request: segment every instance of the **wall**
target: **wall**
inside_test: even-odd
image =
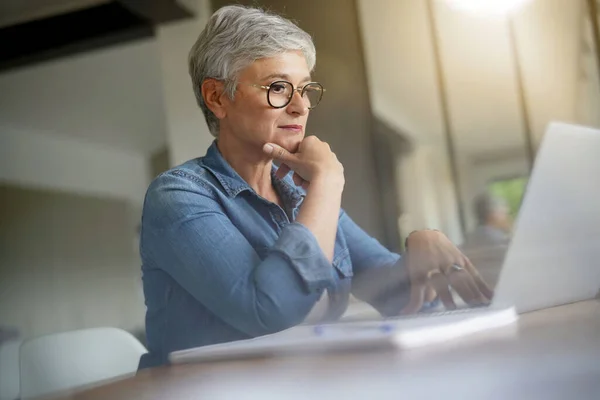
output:
[[[522,61],[527,100],[530,109],[534,135],[538,145],[550,121],[579,122],[577,117],[578,79],[581,71],[580,56],[583,39],[582,28],[584,21],[584,1],[544,0],[534,0],[514,17],[519,56]]]
[[[140,281],[140,268],[135,246],[135,224],[133,216],[138,211],[127,201],[105,199],[44,190],[31,190],[2,185],[0,189],[0,287],[0,320],[3,326],[16,326],[25,338],[60,331],[97,326],[114,326],[135,331],[143,326],[144,312]]]
[[[386,122],[400,134],[409,140],[414,151],[398,163],[399,191],[403,213],[399,223],[403,236],[416,229],[431,228],[441,229],[454,241],[462,240],[453,180],[451,176],[442,124],[441,104],[437,85],[432,40],[425,1],[374,1],[358,0],[358,7],[366,67],[371,97],[371,106],[376,117]]]
[[[436,80],[434,58],[429,24],[427,18],[425,1],[417,0],[406,0],[402,1],[388,0],[373,1],[367,0],[357,0],[366,68],[370,91],[372,108],[375,115],[388,123],[417,143],[438,144],[442,139],[441,111]]]
[[[381,190],[381,209],[384,215],[389,217],[384,219],[385,240],[382,244],[392,251],[399,252],[403,251],[404,238],[399,225],[400,218],[403,213],[406,206],[403,201],[402,193],[398,190],[402,183],[402,176],[397,168],[398,163],[412,151],[409,141],[399,135],[397,131],[381,120],[374,118],[373,132],[374,142],[374,150],[377,155],[376,158],[377,176],[381,187],[387,190]]]
[[[397,166],[398,174],[401,178],[400,196],[403,206],[403,213],[399,222],[402,236],[406,237],[412,231],[426,228],[442,230],[451,240],[458,243],[462,240],[462,236],[454,191],[454,184],[447,166],[447,155],[436,146],[418,145],[410,155],[400,160]]]
[[[461,197],[468,218],[471,193],[481,184],[472,175],[470,158],[483,156],[491,151],[511,154],[515,148],[524,148],[523,127],[517,94],[517,84],[506,18],[478,15],[451,8],[447,2],[432,0],[433,24],[429,17],[427,6],[429,0],[357,0],[368,78],[371,89],[371,103],[374,114],[411,139],[416,152],[407,162],[412,175],[403,180],[402,192],[413,198],[412,209],[408,209],[410,224],[433,224],[439,214],[451,232],[457,232],[456,213],[450,206],[454,183],[446,177],[450,166],[439,157],[425,156],[428,152],[442,156],[446,151],[441,122],[440,99],[434,66],[432,26],[439,41],[442,65],[448,95],[450,118],[460,166]],[[578,121],[576,110],[590,121],[597,119],[597,101],[587,92],[595,83],[582,85],[580,98],[587,98],[577,107],[577,81],[581,41],[582,1],[534,0],[516,13],[514,20],[518,52],[523,69],[527,102],[537,143],[551,120]],[[435,184],[446,182],[450,189],[433,190],[420,181],[428,179]],[[524,163],[522,159],[514,161],[519,167]],[[432,159],[423,163],[423,157]]]
[[[189,51],[205,25],[210,15],[210,5],[208,0],[188,0],[188,5],[195,13],[196,17],[190,20],[163,25],[156,28],[156,39],[158,48],[166,125],[166,137],[169,149],[169,158],[171,166],[177,165],[189,160],[203,155],[214,139],[211,135],[206,124],[202,113],[196,102],[188,72],[187,60]]]
[[[129,200],[141,204],[149,178],[147,159],[151,153],[165,146],[165,127],[157,48],[155,41],[145,39],[138,41],[28,66],[0,74],[0,180],[24,187],[43,188]]]
[[[140,284],[140,266],[136,245],[136,228],[139,222],[143,197],[151,176],[149,156],[166,145],[164,117],[157,47],[154,40],[142,40],[34,65],[0,74],[0,324],[17,326],[26,337],[59,331],[102,325],[116,326],[131,330],[143,327],[144,310]]]
[[[119,199],[126,199],[134,203],[141,204],[149,179],[149,172],[146,158],[141,154],[123,151],[66,137],[44,133],[33,133],[27,130],[2,127],[0,131],[0,181],[24,187],[39,188]]]
[[[586,15],[585,22],[581,27],[582,35],[581,53],[579,58],[580,62],[580,69],[578,78],[577,107],[577,119],[584,125],[600,128],[600,69],[597,64],[597,58],[595,54],[595,47],[593,42],[591,21]]]
[[[144,39],[33,65],[0,73],[0,136],[2,127],[17,128],[22,132],[36,132],[76,139],[121,150],[149,154],[165,146],[165,122],[158,49],[155,40]]]
[[[434,68],[432,26],[439,40],[443,71],[446,80],[451,118],[457,139],[471,152],[497,150],[500,146],[509,149],[522,144],[522,125],[517,97],[517,85],[506,17],[480,15],[453,8],[446,2],[433,0],[433,26],[426,9],[429,0],[379,1],[358,0],[369,81],[372,87],[372,103],[375,114],[391,123],[417,141],[435,143],[442,138],[440,103]],[[534,0],[525,5],[514,17],[518,54],[522,64],[527,98],[536,137],[540,138],[550,120],[574,121],[576,104],[576,83],[579,65],[579,54],[581,43],[582,1]]]

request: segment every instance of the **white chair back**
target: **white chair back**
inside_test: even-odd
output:
[[[11,339],[0,343],[0,400],[15,400],[19,398],[20,383],[19,380],[19,351],[22,341],[21,339]]]
[[[139,359],[146,351],[143,345],[133,336],[124,330],[106,327],[80,330],[48,335],[32,339],[23,343],[20,350],[20,392],[22,399],[28,399],[39,396],[58,392],[133,373],[137,370]]]

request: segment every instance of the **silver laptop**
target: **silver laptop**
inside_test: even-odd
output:
[[[560,123],[551,123],[548,128],[541,144],[516,223],[515,231],[504,262],[493,304],[499,306],[514,305],[519,313],[595,298],[600,291],[600,130]]]
[[[401,320],[423,317],[435,317],[459,314],[467,318],[471,312],[482,313],[512,308],[521,313],[594,298],[600,293],[600,130],[561,123],[551,123],[548,128],[538,152],[516,223],[513,237],[503,262],[494,298],[490,306],[473,308],[459,305],[458,310],[446,311],[441,306],[437,309],[411,316],[394,317],[387,320]],[[380,319],[374,310],[359,310],[349,312],[341,321],[350,322]],[[458,305],[460,300],[456,295]]]

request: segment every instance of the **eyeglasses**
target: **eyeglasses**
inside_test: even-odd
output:
[[[325,90],[321,84],[317,82],[309,82],[302,87],[294,88],[292,83],[283,80],[274,82],[269,85],[249,84],[252,86],[263,89],[267,91],[267,100],[269,105],[274,108],[281,108],[285,107],[290,103],[295,92],[299,92],[308,109],[314,109],[320,102]]]

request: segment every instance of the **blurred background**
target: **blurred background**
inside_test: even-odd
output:
[[[394,251],[402,251],[402,241],[411,230],[425,228],[442,229],[456,244],[464,244],[470,233],[489,220],[483,214],[494,208],[477,200],[489,193],[509,217],[516,217],[535,153],[549,121],[561,121],[600,127],[598,3],[594,0],[303,0],[226,1],[222,0],[5,0],[0,3],[0,261],[0,328],[4,337],[28,338],[50,333],[97,326],[114,326],[133,332],[143,343],[144,311],[137,240],[144,193],[152,178],[168,168],[204,154],[212,139],[194,99],[186,61],[189,50],[213,10],[232,2],[260,6],[290,17],[314,37],[318,63],[313,77],[328,89],[321,105],[311,115],[308,131],[329,142],[346,168],[346,184],[343,206],[364,229]]]

